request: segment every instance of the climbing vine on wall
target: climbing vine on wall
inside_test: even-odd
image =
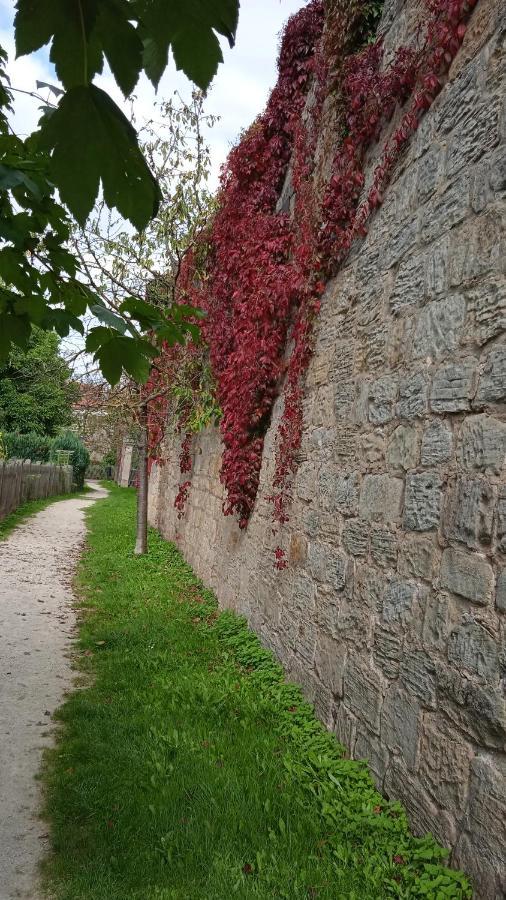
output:
[[[365,235],[372,212],[382,203],[384,193],[400,155],[444,84],[447,71],[463,40],[467,20],[477,0],[422,0],[418,27],[410,46],[399,47],[385,66],[382,39],[371,40],[382,4],[360,0],[332,0],[324,17],[323,0],[314,0],[288,21],[278,58],[279,77],[265,110],[232,151],[223,172],[216,213],[205,236],[206,260],[198,271],[187,261],[181,294],[182,301],[206,310],[207,316],[202,326],[205,348],[198,351],[200,363],[209,366],[216,386],[215,406],[221,409],[220,427],[224,448],[220,475],[226,489],[224,514],[236,514],[241,528],[246,526],[257,495],[265,434],[270,423],[273,405],[282,390],[283,408],[277,438],[272,500],[275,523],[286,522],[297,455],[302,436],[304,379],[313,349],[315,327],[326,283],[341,267],[355,241]],[[191,461],[190,431],[185,427],[193,403],[187,395],[187,407],[179,410],[178,428],[184,434],[180,462],[185,478],[175,503],[181,514],[188,496]],[[396,123],[380,152],[373,178],[366,185],[366,163],[369,150],[381,137],[391,119]],[[328,169],[321,158],[319,138],[332,122],[334,153],[326,184],[320,174]],[[182,356],[195,354],[195,349],[167,351],[167,361],[175,373]],[[152,447],[156,445],[163,427],[154,421]],[[276,567],[285,567],[283,550],[276,548]]]

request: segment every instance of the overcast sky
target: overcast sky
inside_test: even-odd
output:
[[[304,0],[242,0],[236,45],[232,50],[223,42],[224,63],[220,68],[208,96],[207,111],[222,117],[209,135],[213,164],[212,188],[216,186],[219,170],[226,157],[229,148],[241,130],[249,125],[264,106],[269,93],[276,80],[276,60],[280,32],[286,19],[305,4]],[[53,68],[49,62],[47,48],[34,55],[15,60],[13,34],[14,0],[0,0],[0,42],[9,54],[9,73],[13,87],[34,91],[36,80],[57,84]],[[30,133],[36,125],[39,115],[36,101],[32,98],[16,93],[15,127],[20,136]],[[143,76],[136,89],[136,113],[140,120],[151,117],[155,94],[149,82]],[[159,97],[169,96],[176,87],[184,96],[189,94],[191,86],[184,76],[171,65],[160,82]],[[101,76],[96,82],[112,94],[117,102],[122,102],[122,97],[111,77]]]

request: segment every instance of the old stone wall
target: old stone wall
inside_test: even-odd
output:
[[[266,442],[259,496],[248,528],[243,534],[232,519],[223,517],[219,433],[210,429],[196,441],[190,498],[184,519],[178,520],[173,504],[179,480],[177,439],[168,442],[168,462],[151,476],[151,519],[168,538],[176,540],[188,561],[224,604],[243,613],[314,702],[318,714],[354,757],[367,759],[382,792],[403,802],[418,833],[430,830],[453,851],[453,860],[475,879],[476,896],[490,900],[506,896],[506,482],[506,279],[506,106],[504,102],[506,6],[503,0],[480,0],[447,84],[419,129],[364,242],[325,293],[315,354],[308,375],[305,405],[305,430],[291,516],[278,541],[288,551],[289,567],[278,573],[274,568],[270,494],[279,403]],[[418,3],[387,2],[383,26],[392,47]]]

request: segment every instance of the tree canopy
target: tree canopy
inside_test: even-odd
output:
[[[76,257],[67,247],[72,217],[83,226],[100,194],[108,208],[115,208],[140,231],[156,216],[163,198],[160,185],[139,145],[136,129],[109,95],[93,82],[106,62],[125,97],[131,96],[142,71],[156,87],[168,63],[170,49],[177,65],[200,89],[207,89],[222,58],[218,34],[234,43],[240,0],[85,0],[19,0],[16,4],[15,33],[17,56],[34,53],[47,44],[61,85],[52,89],[58,100],[56,108],[45,108],[37,131],[24,141],[13,133],[8,121],[12,100],[4,50],[0,49],[0,360],[6,360],[13,345],[26,349],[34,326],[66,336],[72,328],[83,333],[81,318],[90,309],[102,322],[88,349],[95,354],[106,377],[114,384],[123,369],[138,382],[146,381],[157,342],[186,340],[182,319],[192,313],[173,306],[163,309],[138,298],[126,298],[123,307],[112,314],[89,285]]]
[[[30,432],[52,436],[56,434],[60,428],[70,424],[72,419],[72,405],[78,394],[77,385],[70,380],[70,370],[67,364],[59,354],[59,337],[54,333],[49,333],[36,328],[32,333],[26,350],[14,348],[5,364],[0,367],[0,430]]]

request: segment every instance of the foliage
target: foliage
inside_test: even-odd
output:
[[[45,462],[49,461],[51,450],[52,440],[49,436],[33,432],[24,433],[18,432],[3,432],[6,454],[6,458],[29,459],[35,462]]]
[[[81,564],[80,580],[86,612],[81,621],[78,656],[86,686],[72,695],[58,714],[62,723],[58,746],[50,753],[45,778],[53,851],[47,862],[46,879],[51,896],[73,900],[80,898],[135,900],[203,897],[218,900],[233,894],[242,898],[378,898],[471,897],[465,877],[443,866],[444,854],[431,838],[412,838],[401,806],[386,801],[376,792],[365,764],[344,758],[343,750],[321,726],[295,686],[285,682],[281,668],[236,615],[218,612],[215,600],[183,562],[176,548],[152,533],[150,556],[137,558],[131,554],[135,501],[134,493],[110,486],[111,495],[88,510],[89,550]]]
[[[85,348],[94,355],[108,381],[113,385],[120,381],[122,367],[135,382],[146,382],[154,359],[159,353],[153,344],[168,346],[185,343],[188,337],[199,340],[199,312],[181,303],[175,303],[175,289],[183,257],[203,227],[214,203],[206,186],[210,168],[210,153],[202,135],[203,130],[214,125],[217,118],[205,113],[203,93],[194,91],[188,103],[175,93],[171,99],[162,101],[155,107],[155,118],[146,123],[140,131],[141,146],[157,178],[162,198],[156,217],[139,233],[130,232],[121,218],[108,214],[103,202],[98,203],[85,228],[72,228],[71,243],[81,268],[98,299],[91,311],[102,323],[89,328]],[[126,331],[134,326],[137,342],[134,348]]]
[[[50,56],[63,89],[56,112],[41,119],[38,145],[50,153],[50,176],[62,199],[80,224],[84,224],[98,196],[100,184],[106,204],[115,208],[140,231],[156,215],[161,198],[160,187],[139,147],[135,128],[107,93],[93,83],[95,76],[101,73],[105,60],[125,98],[131,95],[143,70],[156,88],[168,63],[168,53],[171,48],[177,66],[202,90],[207,89],[222,59],[217,33],[225,36],[233,46],[237,24],[239,0],[217,0],[204,4],[197,0],[185,0],[185,4],[164,0],[79,0],[71,4],[64,0],[17,0],[15,23],[17,56],[30,54],[51,43]]]
[[[84,335],[83,318],[88,309],[101,323],[87,337],[87,346],[111,384],[116,384],[124,371],[137,382],[146,382],[156,350],[153,344],[184,342],[187,334],[197,337],[196,311],[146,301],[146,281],[133,295],[125,291],[121,302],[109,306],[108,297],[96,289],[96,280],[90,277],[89,256],[72,253],[67,241],[76,230],[64,207],[55,201],[57,183],[64,201],[70,189],[75,196],[72,206],[85,204],[86,190],[93,181],[97,189],[99,169],[103,182],[103,196],[91,226],[92,234],[106,203],[117,203],[115,180],[125,172],[128,202],[133,210],[146,203],[145,185],[138,166],[146,166],[141,155],[131,170],[131,147],[122,131],[134,132],[130,122],[121,123],[122,112],[114,112],[115,129],[103,111],[114,106],[106,94],[93,86],[82,96],[84,88],[76,87],[64,96],[58,109],[44,118],[43,140],[33,136],[23,141],[10,131],[7,119],[12,98],[4,67],[7,56],[0,47],[0,237],[3,243],[0,252],[0,362],[7,358],[13,345],[26,349],[34,325],[66,337],[72,328]],[[173,145],[155,138],[153,123],[148,127],[143,149],[157,178],[157,193],[163,192],[157,204],[158,219],[136,239],[115,221],[115,238],[124,252],[126,242],[150,260],[154,241],[169,226],[180,227],[193,182],[186,146],[177,142],[185,124],[181,110],[173,110]],[[186,180],[174,194],[166,194],[167,181],[160,169],[174,165],[174,157],[185,170]],[[206,151],[199,134],[196,151],[198,179],[205,176],[207,162]],[[76,121],[68,129],[60,123],[68,104],[78,101],[72,114]],[[27,4],[37,21],[45,2]],[[157,155],[163,142],[169,153],[161,163]],[[167,115],[163,108],[174,108],[173,100],[161,105],[163,117]],[[85,107],[85,102],[99,104],[99,111]],[[62,168],[59,178],[55,175],[55,166]],[[73,158],[80,153],[79,167]],[[107,159],[114,147],[114,159]],[[151,218],[152,210],[142,220]],[[170,256],[164,266],[171,266]]]
[[[424,0],[421,22],[410,47],[399,47],[386,63],[381,40],[370,40],[379,18],[381,3],[358,0],[333,0],[328,4],[324,26],[321,0],[314,0],[289,20],[280,50],[278,82],[263,113],[232,151],[223,173],[218,210],[205,237],[207,250],[204,270],[186,272],[185,301],[208,311],[202,329],[208,343],[212,372],[217,384],[217,400],[223,412],[220,425],[224,446],[221,475],[227,490],[224,514],[237,513],[241,528],[246,526],[254,504],[258,487],[264,439],[276,397],[283,391],[283,410],[277,436],[272,502],[275,523],[285,523],[303,427],[303,392],[305,375],[313,350],[314,332],[326,283],[343,264],[355,242],[366,234],[369,219],[381,202],[398,158],[443,84],[448,69],[463,40],[467,19],[477,0]],[[332,130],[335,142],[329,175],[325,166],[317,165],[323,151],[317,139]],[[369,149],[381,136],[380,161],[367,188],[364,177]],[[285,567],[284,552],[278,547],[275,565]],[[400,121],[390,134],[386,126],[396,113]]]
[[[78,395],[78,389],[75,383],[70,380],[71,373],[69,367],[60,354],[60,341],[56,334],[36,329],[31,334],[26,350],[14,348],[5,364],[0,366],[0,427],[9,431],[31,431],[46,435],[54,435],[58,429],[71,423],[72,415],[72,406]]]
[[[72,431],[67,431],[57,436],[52,442],[51,445],[50,459],[56,458],[56,451],[61,450],[72,451],[71,463],[73,470],[73,480],[78,489],[82,489],[84,485],[84,479],[85,473],[90,461],[89,454],[81,440]]]

